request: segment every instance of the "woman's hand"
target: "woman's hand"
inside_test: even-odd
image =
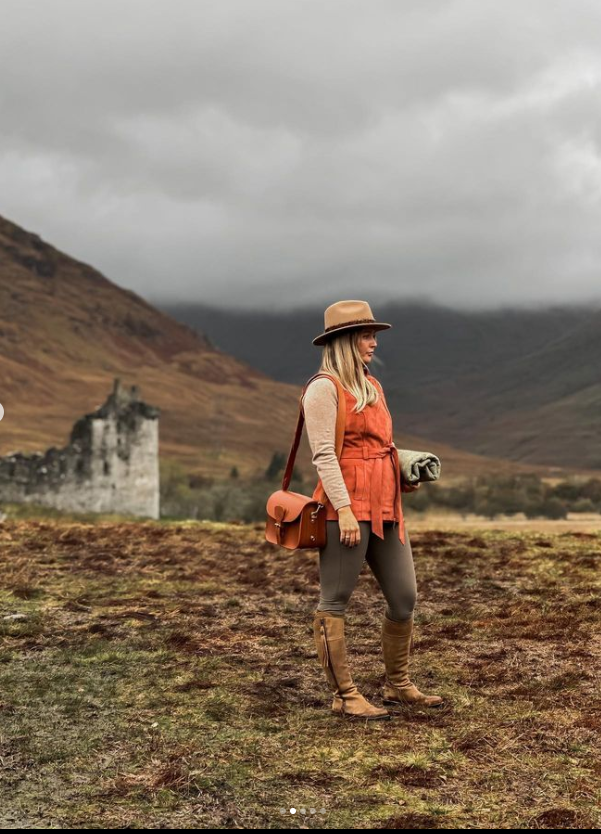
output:
[[[419,481],[414,484],[406,483],[408,482],[401,480],[401,492],[412,492],[418,489],[422,485]]]
[[[340,533],[340,542],[348,546],[356,546],[360,541],[360,526],[352,510],[350,504],[339,509],[338,514]]]

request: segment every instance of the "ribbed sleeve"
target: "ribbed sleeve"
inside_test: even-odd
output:
[[[335,433],[337,413],[337,389],[333,382],[326,377],[319,377],[310,383],[303,397],[303,406],[308,439],[313,456],[312,461],[322,482],[325,491],[333,507],[337,512],[341,507],[352,505],[342,474],[335,450]]]

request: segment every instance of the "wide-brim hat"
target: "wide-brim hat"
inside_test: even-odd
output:
[[[376,321],[368,303],[360,300],[344,300],[332,304],[324,312],[324,332],[319,335],[312,340],[313,345],[323,345],[335,334],[345,331],[368,327],[375,330],[382,330],[390,328],[392,324]]]

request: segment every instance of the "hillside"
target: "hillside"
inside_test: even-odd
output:
[[[286,448],[297,403],[297,387],[274,382],[266,375],[214,347],[209,340],[156,309],[134,293],[118,286],[88,265],[63,254],[37,236],[0,217],[0,399],[6,412],[0,427],[0,455],[13,450],[34,451],[65,442],[75,419],[98,406],[112,388],[114,377],[119,375],[124,385],[138,384],[143,399],[161,408],[160,455],[172,457],[205,474],[227,473],[233,464],[246,473],[265,468],[275,448]],[[270,401],[269,413],[263,416],[262,405]]]
[[[469,429],[470,449],[477,453],[508,457],[512,459],[568,466],[577,460],[592,468],[601,469],[601,379],[599,372],[601,357],[601,311],[593,311],[581,322],[558,332],[543,345],[517,356],[502,356],[486,368],[429,386],[422,392],[426,406],[409,421],[410,426],[428,425],[437,436],[443,436],[449,443],[463,446]],[[469,422],[461,409],[433,409],[434,403],[457,396],[458,391],[462,403],[469,404]],[[430,411],[430,420],[423,422]]]
[[[397,429],[422,436],[465,452],[531,465],[601,470],[601,378],[598,371],[601,358],[601,310],[588,307],[553,307],[536,310],[505,309],[496,311],[464,312],[432,304],[396,302],[374,311],[380,319],[392,323],[392,329],[379,334],[373,372],[384,384]],[[323,322],[323,309],[257,314],[240,311],[216,310],[199,305],[180,306],[164,304],[160,307],[194,328],[204,327],[210,338],[237,357],[247,344],[252,365],[282,381],[291,383],[306,379],[318,366],[321,352],[310,343]]]
[[[215,345],[212,339],[154,307],[135,293],[120,287],[92,267],[61,252],[37,236],[0,217],[0,398],[6,413],[0,425],[0,455],[19,450],[25,452],[42,451],[52,445],[61,446],[67,441],[74,420],[97,407],[112,388],[115,375],[126,385],[138,384],[142,398],[161,409],[160,456],[178,461],[191,472],[226,477],[235,464],[242,476],[261,476],[275,451],[288,454],[296,422],[301,383],[316,369],[311,366],[300,381],[280,382]],[[432,450],[442,458],[446,480],[477,472],[531,470],[545,473],[548,467],[522,466],[455,448],[424,423],[422,430],[405,410],[395,418],[395,441],[401,447]],[[305,433],[298,454],[298,466],[308,479],[315,478]],[[261,335],[253,332],[248,349]],[[373,372],[382,379],[387,377],[376,367]],[[319,352],[312,354],[318,363]]]

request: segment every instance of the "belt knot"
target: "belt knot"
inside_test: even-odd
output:
[[[383,459],[391,453],[393,466],[395,471],[395,493],[394,506],[399,518],[399,537],[403,542],[404,534],[402,519],[402,511],[400,481],[401,477],[398,453],[394,441],[377,447],[370,447],[365,444],[360,448],[343,449],[341,458],[370,459],[375,459],[373,474],[373,479],[370,489],[371,500],[370,505],[371,524],[373,532],[381,538],[384,538],[383,526],[382,503]]]

